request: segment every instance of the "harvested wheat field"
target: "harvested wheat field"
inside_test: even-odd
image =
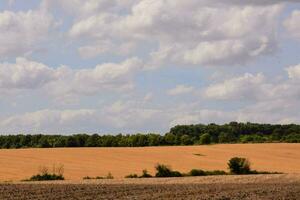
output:
[[[110,172],[116,178],[122,178],[126,175],[133,173],[140,174],[143,169],[147,169],[150,173],[154,174],[154,165],[160,163],[170,165],[175,170],[186,172],[193,168],[209,170],[227,170],[227,161],[232,157],[238,156],[249,158],[252,164],[253,169],[264,171],[274,171],[288,173],[300,173],[300,144],[227,144],[200,146],[159,147],[129,148],[74,148],[40,149],[4,149],[0,150],[0,181],[18,181],[29,177],[37,173],[40,166],[46,166],[51,169],[54,164],[64,164],[64,177],[69,180],[79,180],[86,176],[105,176]]]
[[[41,200],[64,199],[68,200],[79,199],[91,200],[104,199],[196,199],[220,199],[225,200],[230,199],[234,200],[245,199],[282,199],[297,200],[300,196],[300,178],[299,174],[281,174],[279,175],[258,175],[236,176],[221,176],[199,177],[171,178],[164,178],[109,180],[77,181],[47,182],[37,183],[28,183],[0,184],[0,199],[13,200],[21,199],[26,200],[37,199]]]

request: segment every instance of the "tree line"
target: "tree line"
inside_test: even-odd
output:
[[[45,135],[41,134],[31,135],[27,134],[9,135],[0,135],[0,148],[41,148],[64,147],[133,147],[156,146],[185,145],[210,144],[223,143],[256,143],[279,142],[300,143],[300,125],[292,124],[285,125],[275,124],[240,123],[236,122],[229,122],[231,123],[221,125],[215,124],[178,125],[170,129],[170,131],[163,135],[153,133],[143,134],[139,133],[130,135],[130,134],[107,135],[91,134],[59,135]]]

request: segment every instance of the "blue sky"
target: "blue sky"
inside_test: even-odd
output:
[[[91,133],[119,133],[154,132],[163,133],[176,124],[207,123],[226,123],[232,121],[268,123],[299,123],[300,115],[297,111],[300,107],[300,62],[299,58],[300,42],[300,2],[291,0],[287,1],[273,0],[246,0],[242,2],[234,0],[191,0],[187,1],[175,0],[30,0],[8,0],[0,2],[0,95],[0,129],[3,134],[14,133],[62,133],[66,134],[82,132]]]

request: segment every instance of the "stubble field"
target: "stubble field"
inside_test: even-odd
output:
[[[81,199],[86,200],[109,199],[182,199],[186,200],[193,199],[220,199],[218,200],[259,199],[263,200],[270,199],[283,199],[296,200],[300,198],[300,176],[296,174],[281,174],[279,175],[259,175],[237,176],[221,176],[199,177],[173,178],[163,178],[159,179],[155,178],[147,179],[105,180],[83,181],[75,181],[32,183],[20,183],[0,184],[0,199],[13,200],[19,199],[26,200],[54,200],[58,199],[71,200]]]

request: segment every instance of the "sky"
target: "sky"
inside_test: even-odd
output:
[[[172,127],[179,124],[217,123],[221,124],[233,121],[265,123],[300,123],[300,0],[147,0],[1,0],[0,8],[0,134],[27,133],[63,134],[80,133],[131,133],[146,132],[165,133]]]

